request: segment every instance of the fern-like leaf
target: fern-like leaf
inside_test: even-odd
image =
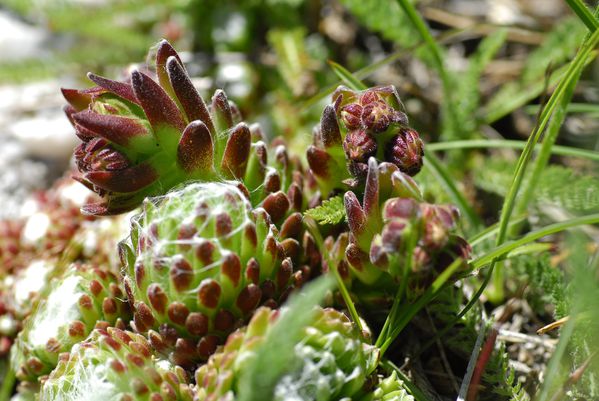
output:
[[[304,215],[313,219],[322,225],[329,224],[337,224],[344,220],[346,217],[345,209],[342,196],[339,195],[323,201],[321,205],[306,211]]]
[[[456,80],[458,96],[456,98],[459,104],[457,108],[459,125],[462,129],[461,133],[462,138],[466,137],[470,137],[477,127],[477,121],[473,117],[479,109],[480,103],[480,97],[479,82],[482,74],[488,63],[492,60],[494,56],[506,40],[507,34],[507,30],[499,30],[486,38],[481,42],[476,51],[469,59],[469,65],[467,71]]]
[[[547,204],[559,207],[573,213],[587,213],[599,210],[599,176],[579,174],[567,167],[556,165],[550,165],[542,174],[536,187],[533,203],[537,205]],[[475,171],[475,183],[484,190],[504,196],[511,181],[513,164],[506,160],[490,159],[485,162],[485,168]]]

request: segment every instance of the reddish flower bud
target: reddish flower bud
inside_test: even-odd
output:
[[[391,140],[387,145],[385,151],[385,156],[386,160],[396,165],[403,172],[412,176],[419,172],[423,163],[424,149],[424,145],[417,132],[411,129],[402,129],[400,133]]]
[[[343,123],[348,130],[355,130],[361,128],[362,122],[362,115],[363,109],[361,105],[353,103],[346,106],[342,108],[340,115]]]
[[[375,155],[377,150],[377,145],[375,140],[364,130],[355,130],[348,133],[344,141],[343,146],[347,158],[351,161],[365,163],[367,162],[369,158]]]

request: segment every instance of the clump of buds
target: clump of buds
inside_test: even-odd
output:
[[[333,104],[326,107],[323,113],[320,125],[315,129],[313,145],[308,149],[307,156],[311,169],[319,185],[322,196],[327,196],[333,189],[343,189],[354,186],[365,178],[367,171],[367,161],[371,157],[394,164],[402,172],[412,176],[419,172],[422,166],[424,153],[423,144],[417,132],[409,127],[407,116],[401,111],[403,106],[394,86],[388,86],[371,88],[359,93],[342,86],[333,93]]]
[[[387,288],[390,296],[400,279],[404,277],[405,269],[409,267],[408,279],[411,289],[426,287],[445,268],[457,258],[468,259],[470,252],[470,248],[466,241],[455,233],[459,216],[458,210],[452,205],[438,205],[424,202],[416,183],[406,174],[390,163],[377,164],[375,159],[371,158],[368,163],[368,169],[363,200],[361,204],[354,192],[348,191],[344,200],[350,232],[349,236],[341,236],[335,246],[329,244],[333,255],[338,254],[337,261],[341,274],[355,276],[362,284],[376,288]],[[345,247],[345,254],[340,256],[341,249]]]

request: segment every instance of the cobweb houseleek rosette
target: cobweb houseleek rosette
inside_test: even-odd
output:
[[[62,357],[56,368],[43,383],[38,397],[39,401],[103,401],[107,400],[124,401],[193,401],[193,392],[188,383],[188,376],[182,369],[167,362],[158,360],[153,353],[152,347],[144,336],[131,332],[110,327],[105,329],[97,329],[84,341],[77,344],[69,354]]]
[[[317,400],[321,401],[346,399],[361,400],[369,391],[369,380],[378,362],[378,350],[364,341],[361,334],[344,314],[336,310],[318,308],[311,323],[303,329],[301,338],[294,346],[293,351],[294,355],[293,362],[287,366],[283,375],[279,378],[272,394],[263,394],[263,399],[274,400]],[[202,366],[195,373],[198,396],[198,401],[218,401],[241,399],[239,384],[239,379],[252,364],[251,361],[260,347],[267,346],[264,342],[270,329],[276,322],[280,313],[289,313],[286,309],[274,311],[267,308],[259,308],[247,326],[230,335],[224,347],[215,354]],[[290,352],[273,349],[269,352]]]
[[[207,181],[238,179],[245,183],[250,191],[287,192],[293,186],[288,158],[284,147],[273,149],[266,145],[258,127],[241,122],[240,113],[221,89],[216,91],[209,106],[206,104],[195,88],[178,55],[167,41],[158,43],[155,62],[156,81],[145,72],[134,70],[127,82],[114,81],[91,73],[87,75],[97,86],[86,90],[63,89],[63,94],[69,103],[65,111],[82,142],[75,150],[75,158],[81,175],[76,178],[102,197],[104,202],[85,205],[83,211],[89,214],[115,214],[135,208],[148,196],[160,195],[182,182],[193,180]],[[271,157],[270,164],[267,156],[269,152]],[[263,200],[268,193],[258,199]]]
[[[120,287],[120,279],[109,271],[87,265],[76,264],[70,267],[68,273],[54,279],[48,289],[41,294],[39,302],[25,322],[23,330],[19,333],[12,351],[12,363],[20,380],[34,381],[38,378],[50,372],[57,364],[61,353],[69,351],[73,345],[85,339],[94,328],[104,328],[110,326],[124,327],[130,316],[128,305],[124,301],[124,293]]]
[[[391,163],[378,163],[372,157],[368,163],[363,202],[350,190],[343,196],[350,233],[339,236],[336,241],[329,239],[326,244],[333,262],[360,302],[367,305],[376,304],[388,305],[395,295],[398,287],[404,277],[408,280],[409,296],[415,296],[430,285],[438,275],[457,258],[468,260],[471,250],[467,242],[456,233],[459,216],[457,208],[452,205],[427,203],[423,199],[419,189],[414,180]]]
[[[340,86],[333,94],[333,104],[325,106],[320,123],[313,132],[313,143],[307,151],[307,161],[320,189],[321,196],[326,199],[333,190],[344,190],[362,185],[367,172],[367,160],[372,157],[381,162],[389,162],[395,165],[403,172],[412,176],[419,172],[424,154],[422,142],[417,132],[408,126],[408,119],[396,89],[392,86],[375,87],[359,92]]]
[[[294,288],[302,285],[311,275],[309,267],[297,263],[303,251],[299,242],[302,224],[298,214],[291,214],[277,229],[265,208],[252,208],[246,188],[236,182],[223,183],[191,183],[162,197],[152,198],[144,202],[142,213],[133,220],[130,241],[122,243],[121,252],[126,263],[125,286],[134,314],[134,327],[138,332],[147,333],[154,347],[171,358],[174,363],[189,366],[200,360],[204,360],[225,340],[227,335],[245,323],[258,306],[264,304],[275,307],[281,303]]]

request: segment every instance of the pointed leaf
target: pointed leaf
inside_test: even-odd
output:
[[[219,89],[215,91],[215,93],[212,98],[211,110],[214,118],[214,124],[217,132],[221,132],[227,130],[233,126],[233,117],[229,102],[227,97],[224,91]]]
[[[324,110],[321,119],[321,136],[323,144],[325,148],[329,148],[335,146],[340,146],[342,142],[342,138],[340,132],[334,107],[331,105],[327,105]]]
[[[352,191],[348,191],[344,197],[344,201],[348,223],[351,232],[354,236],[358,237],[365,229],[367,223],[366,216],[356,196]]]
[[[178,54],[176,51],[167,40],[163,39],[163,40],[159,42],[157,51],[156,56],[156,71],[159,83],[161,87],[165,89],[166,92],[174,98],[175,94],[172,86],[168,76],[166,64],[167,64],[167,60],[172,56],[182,64]]]
[[[215,134],[215,131],[211,116],[204,101],[196,89],[184,68],[178,59],[174,57],[169,57],[166,65],[169,79],[175,94],[185,113],[189,122],[200,120],[206,125],[210,133]]]
[[[262,206],[269,214],[274,222],[277,223],[283,218],[289,209],[290,204],[288,198],[283,192],[279,191],[278,192],[272,193],[267,196],[263,202]]]
[[[371,157],[368,161],[368,171],[366,180],[363,206],[364,204],[364,211],[368,219],[380,219],[379,202],[379,174],[378,165],[375,158]]]
[[[102,88],[106,90],[115,94],[124,99],[132,102],[136,104],[139,104],[138,100],[130,84],[113,80],[99,76],[90,72],[87,74],[88,78]]]
[[[185,123],[177,106],[167,93],[153,80],[145,74],[139,71],[132,71],[132,80],[133,90],[141,105],[152,127],[156,130],[165,125],[175,128],[180,132],[185,128]]]

